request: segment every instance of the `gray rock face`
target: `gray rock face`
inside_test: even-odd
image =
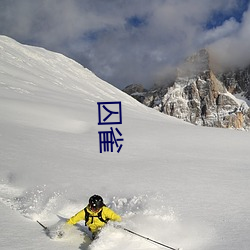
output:
[[[250,82],[250,66],[248,69],[228,72],[215,75],[210,66],[209,54],[207,50],[201,50],[196,54],[188,58],[177,70],[177,76],[173,84],[169,87],[166,86],[156,87],[148,91],[141,88],[135,92],[130,94],[145,105],[156,109],[164,113],[181,119],[194,124],[213,127],[217,127],[243,129],[249,129],[250,125],[250,111],[249,107],[245,101],[237,98],[232,94],[240,93],[246,98],[250,96],[250,92],[249,88]]]
[[[247,67],[243,69],[229,70],[228,71],[217,75],[218,79],[224,83],[229,92],[235,94],[240,93],[249,100],[250,100],[250,66]]]

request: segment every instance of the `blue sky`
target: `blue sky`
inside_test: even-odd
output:
[[[223,9],[221,11],[220,9],[215,11],[211,14],[211,18],[207,20],[206,28],[209,29],[215,28],[218,26],[222,26],[225,21],[233,17],[236,21],[240,23],[242,22],[243,14],[247,11],[249,3],[249,0],[242,0],[238,1],[236,8],[232,8],[232,10],[231,11],[227,13],[226,11],[224,14]]]
[[[132,0],[46,0],[42,1],[24,0],[0,0],[0,34],[9,36],[20,42],[43,47],[66,55],[76,60],[92,71],[101,78],[120,88],[132,83],[141,83],[148,87],[157,82],[164,82],[172,71],[183,59],[202,48],[208,47],[222,64],[245,64],[250,63],[249,57],[250,45],[250,19],[249,0]]]

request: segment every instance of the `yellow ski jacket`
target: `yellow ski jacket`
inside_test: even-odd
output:
[[[109,220],[121,222],[121,217],[112,210],[109,208],[105,206],[103,206],[99,211],[95,212],[91,211],[88,207],[85,208],[89,214],[89,216],[88,221],[85,221],[86,224],[92,233],[95,233],[107,223],[103,222]],[[68,224],[74,225],[75,224],[81,220],[85,220],[85,210],[83,209],[73,216],[67,221],[67,225]],[[105,221],[103,221],[98,218],[98,216],[100,213],[101,211],[101,217],[103,220]]]

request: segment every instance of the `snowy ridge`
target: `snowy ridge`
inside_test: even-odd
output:
[[[4,249],[65,249],[100,250],[163,249],[158,246],[108,225],[102,232],[99,239],[91,244],[86,236],[83,222],[72,228],[64,238],[52,240],[46,236],[35,220],[41,221],[51,228],[55,228],[59,220],[58,215],[67,218],[75,214],[87,204],[89,196],[96,193],[102,195],[106,204],[123,217],[122,225],[141,234],[174,247],[180,247],[186,250],[211,250],[216,248],[221,250],[249,248],[249,227],[246,221],[249,217],[249,133],[227,130],[196,127],[143,106],[135,100],[97,77],[88,70],[64,56],[38,48],[22,45],[9,38],[1,36],[0,42],[0,209],[2,216],[0,246]],[[122,101],[123,123],[119,128],[123,134],[124,146],[119,154],[115,152],[99,153],[98,131],[104,128],[97,125],[98,121],[97,101]],[[12,241],[8,240],[13,235],[17,237]]]

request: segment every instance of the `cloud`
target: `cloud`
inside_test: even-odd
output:
[[[21,42],[41,46],[51,50],[60,52],[78,61],[102,78],[121,88],[131,83],[142,83],[147,87],[155,82],[164,80],[169,71],[184,58],[199,49],[212,44],[215,52],[219,53],[223,47],[235,47],[239,42],[244,48],[248,48],[243,39],[249,39],[248,13],[246,11],[242,22],[233,17],[234,12],[242,7],[237,0],[199,0],[182,0],[178,1],[172,0],[127,0],[104,0],[51,0],[37,1],[29,0],[15,1],[1,0],[0,5],[0,33],[10,36]],[[219,24],[213,17],[221,15],[225,20]],[[213,22],[213,29],[208,29],[208,24]]]
[[[201,37],[200,42],[202,44],[210,44],[217,41],[236,33],[239,30],[240,26],[240,25],[233,17],[228,20],[225,21],[222,25],[212,29],[204,31],[204,33]]]
[[[239,26],[235,29],[234,29],[229,33],[220,39],[215,40],[214,42],[210,44],[210,50],[213,54],[215,58],[218,63],[223,65],[226,67],[244,67],[250,64],[250,55],[249,57],[250,45],[249,41],[250,39],[250,9],[243,14],[242,22],[237,24]],[[227,29],[226,26],[228,24],[224,24],[220,29]]]

